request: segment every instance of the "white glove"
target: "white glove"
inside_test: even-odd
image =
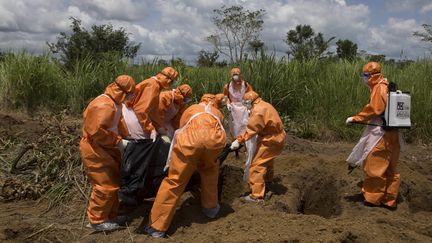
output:
[[[239,148],[240,146],[240,144],[237,139],[235,141],[231,143],[230,149],[233,150],[235,150]]]
[[[156,131],[157,130],[152,130],[150,136],[150,140],[151,138],[154,143],[158,134]]]
[[[232,109],[232,105],[231,104],[227,104],[226,106],[229,112],[230,110],[230,113]]]
[[[169,144],[167,143],[171,143],[171,141],[170,137],[166,135],[162,135],[161,138],[163,141],[163,142]]]
[[[354,117],[348,117],[346,120],[346,125],[349,126],[353,125],[353,121],[354,123],[353,118]]]
[[[120,151],[122,155],[126,147],[130,141],[123,139],[119,142],[118,147]]]

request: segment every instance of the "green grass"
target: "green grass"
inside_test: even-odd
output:
[[[362,129],[361,125],[347,128],[344,123],[346,118],[359,112],[369,99],[369,93],[359,77],[364,61],[351,62],[314,60],[303,63],[281,61],[270,55],[256,61],[240,64],[244,77],[263,98],[274,105],[281,114],[288,128],[301,137],[331,140],[336,139],[356,140]],[[105,87],[118,75],[125,73],[134,77],[137,83],[158,73],[163,67],[154,62],[142,65],[132,65],[119,61],[112,61],[96,64],[90,59],[79,61],[74,71],[65,71],[60,64],[52,61],[48,54],[38,57],[25,53],[7,55],[4,61],[0,63],[0,97],[6,105],[16,108],[25,108],[30,111],[42,106],[55,111],[66,109],[75,114],[81,113],[91,99],[103,92]],[[432,126],[429,118],[432,113],[432,60],[420,60],[406,64],[390,63],[383,64],[383,73],[388,79],[397,83],[400,89],[412,92],[412,116],[413,128],[405,132],[409,141],[432,142]],[[176,66],[180,73],[179,83],[189,83],[194,91],[194,101],[198,101],[203,93],[220,93],[224,84],[228,82],[230,67],[222,68],[202,68],[182,66]]]

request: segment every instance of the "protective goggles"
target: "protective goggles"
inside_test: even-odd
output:
[[[360,73],[360,77],[364,79],[366,78],[369,79],[371,75],[369,74],[371,73],[365,72],[361,74]]]
[[[116,81],[114,81],[114,82],[121,91],[126,94],[126,99],[132,99],[134,97],[134,93],[132,92],[128,92]]]
[[[171,80],[172,85],[173,84],[176,84],[177,82],[177,80],[173,79],[167,74],[163,72],[159,72],[166,77],[170,80]]]

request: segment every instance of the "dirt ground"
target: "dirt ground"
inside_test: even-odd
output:
[[[402,179],[397,211],[392,211],[379,207],[366,207],[361,204],[363,198],[360,192],[363,173],[359,168],[348,174],[345,159],[354,145],[353,143],[323,143],[288,136],[284,152],[275,160],[275,182],[268,186],[267,200],[261,204],[246,204],[239,199],[247,190],[247,186],[242,181],[242,166],[244,159],[243,153],[238,160],[231,154],[225,163],[224,177],[224,189],[221,200],[222,209],[218,219],[210,220],[201,214],[199,200],[190,191],[184,194],[165,241],[180,242],[363,242],[432,242],[432,146],[420,145],[407,145],[400,159],[399,168]],[[72,241],[95,242],[160,241],[136,232],[142,223],[146,223],[152,201],[147,201],[129,213],[133,220],[129,226],[111,233],[93,233],[84,227],[87,223],[84,212],[86,207],[85,194],[75,185],[59,205],[48,210],[51,202],[43,197],[37,200],[1,200],[0,205],[0,240],[4,242],[67,242]],[[9,135],[20,136],[24,139],[37,139],[44,126],[43,120],[4,114],[0,114],[0,129],[3,147]],[[2,166],[0,184],[3,194],[5,189],[5,167]],[[79,135],[79,119],[76,119],[73,132]],[[4,148],[0,153],[4,161],[10,158]]]

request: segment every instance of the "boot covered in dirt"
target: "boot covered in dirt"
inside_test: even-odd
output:
[[[243,203],[244,202],[249,203],[261,203],[265,201],[262,199],[258,199],[254,198],[250,195],[248,195],[242,198]]]
[[[212,219],[216,218],[217,215],[220,209],[220,205],[218,203],[217,206],[213,208],[203,208],[202,210],[203,214]]]
[[[113,231],[119,229],[120,227],[117,223],[113,222],[102,222],[104,223],[94,224],[89,223],[86,227],[94,230],[95,231]]]
[[[163,231],[159,231],[149,226],[148,225],[145,229],[145,232],[150,236],[151,236],[155,238],[165,238],[166,234],[167,233]]]

